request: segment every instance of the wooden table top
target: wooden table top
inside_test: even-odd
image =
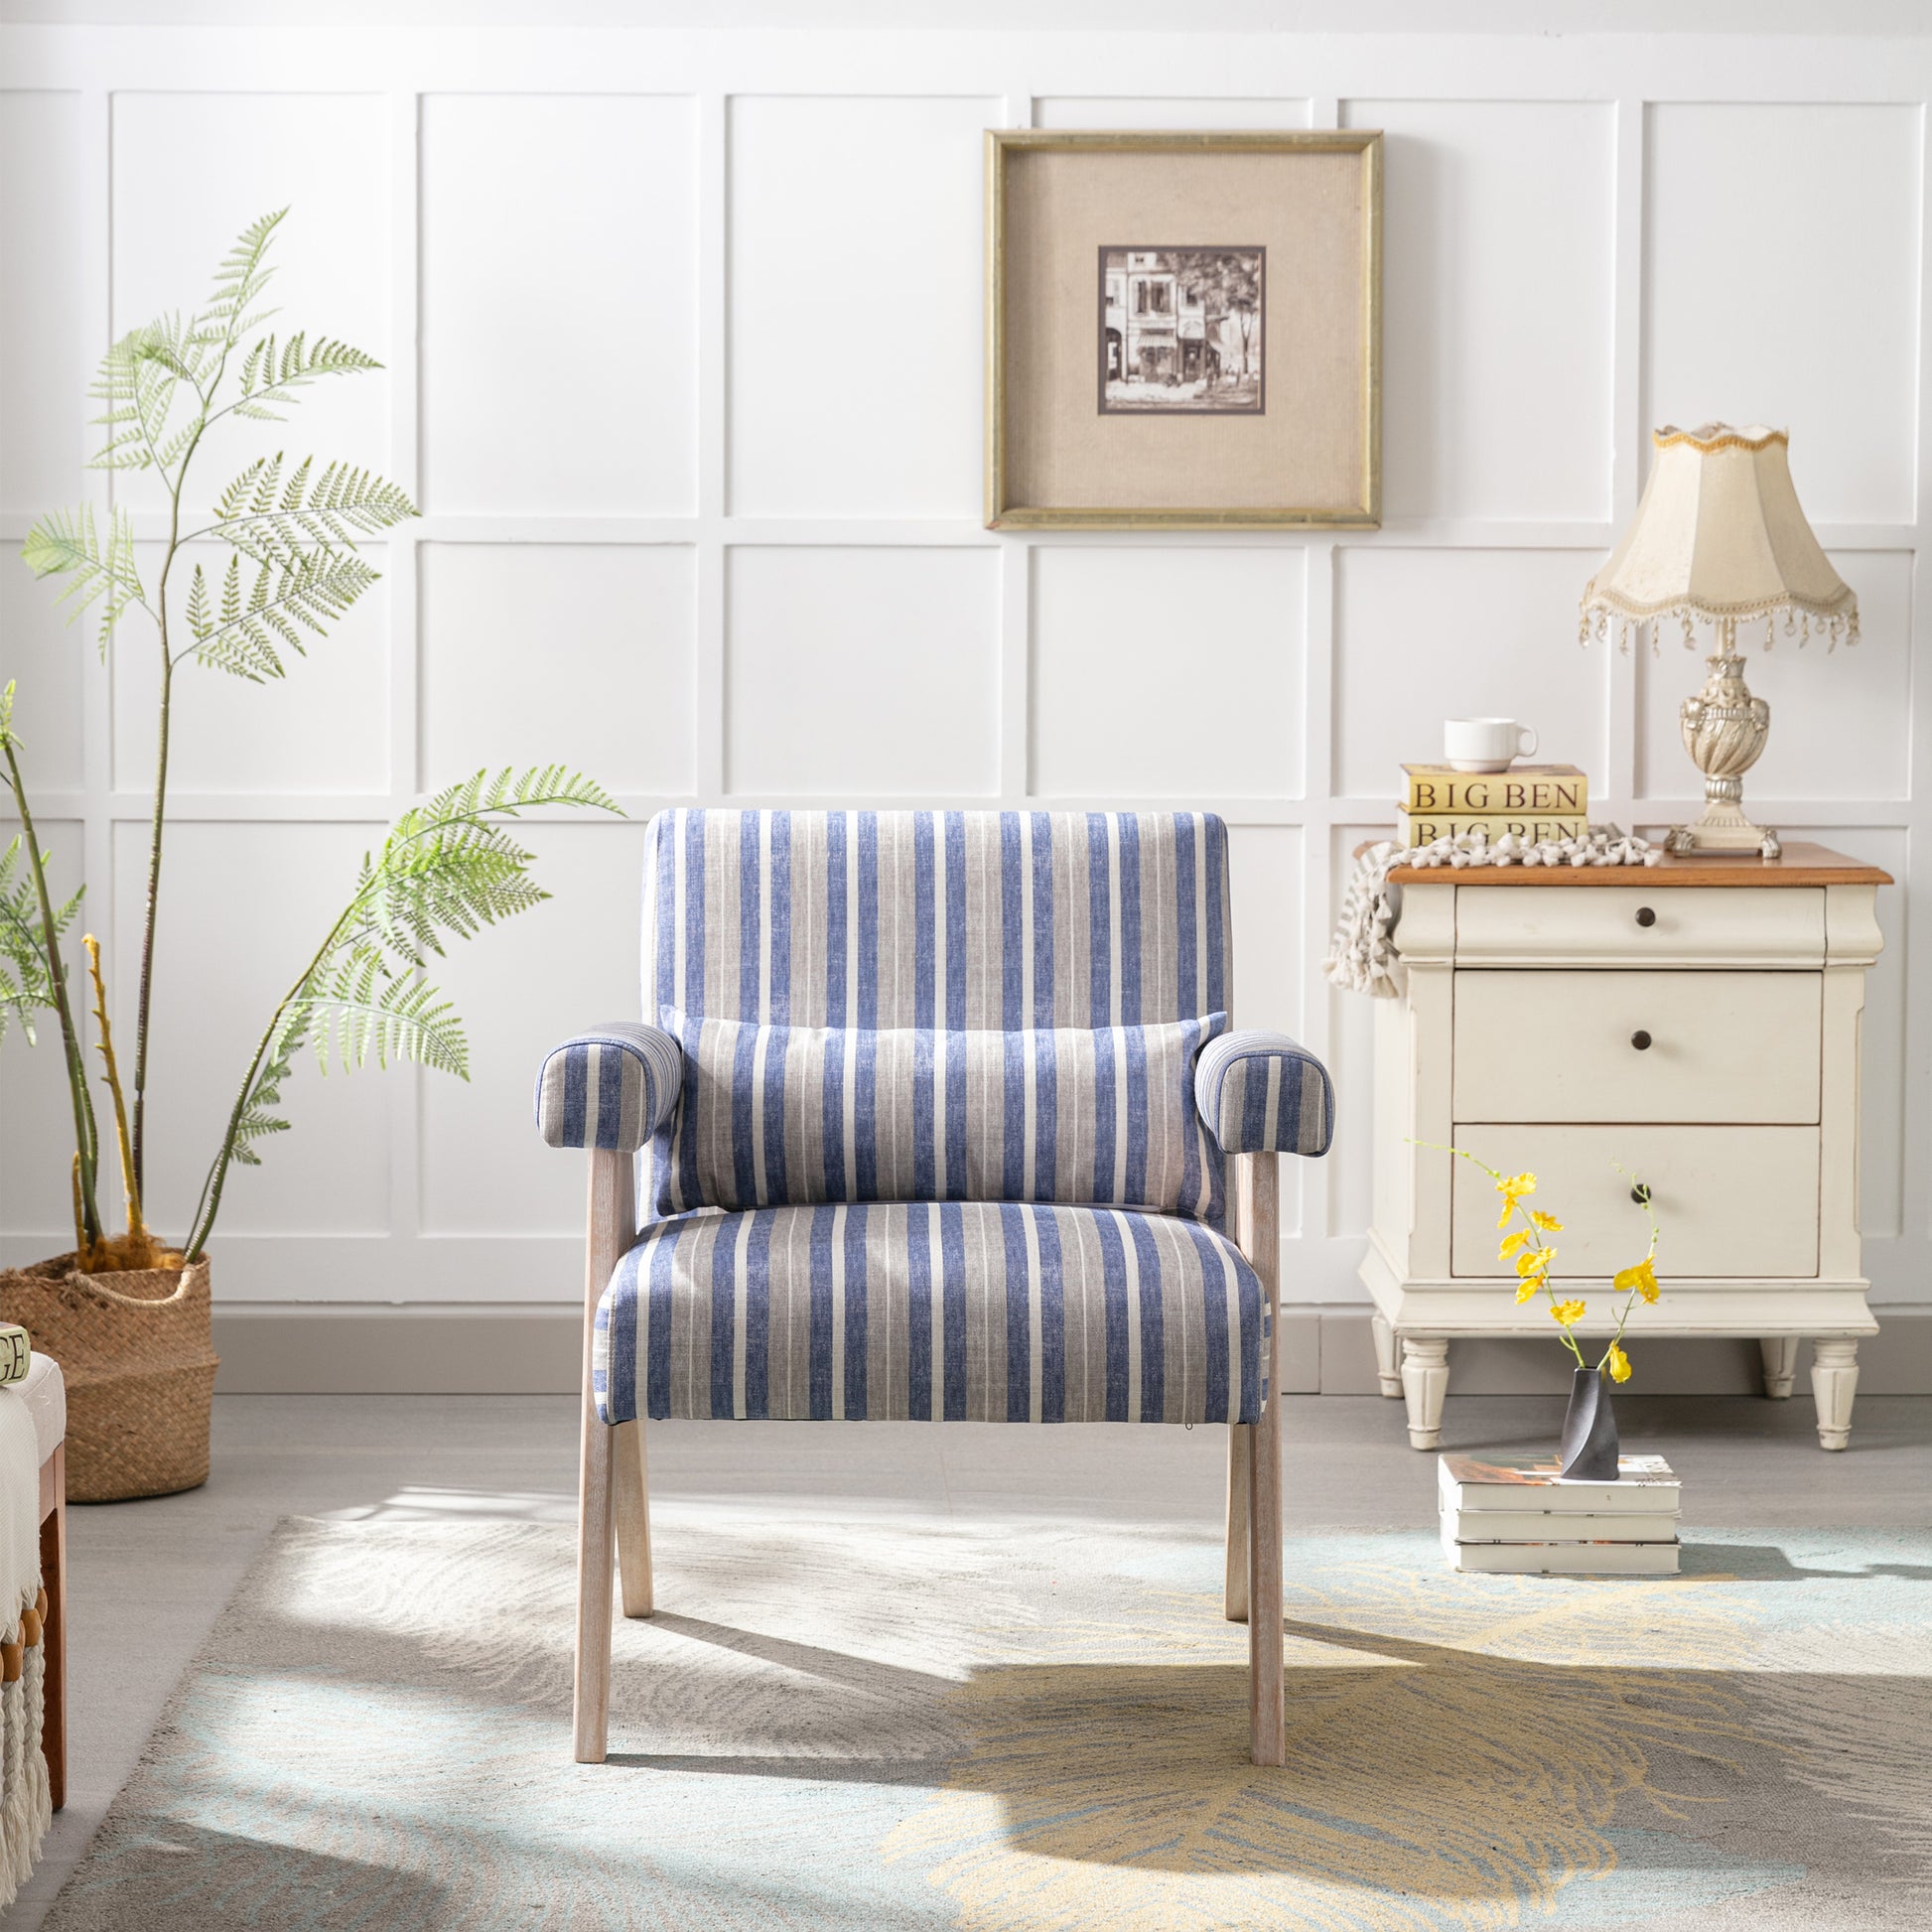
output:
[[[1520,887],[1574,886],[1646,888],[1666,886],[1775,888],[1893,884],[1890,874],[1813,842],[1786,842],[1781,859],[1766,860],[1754,854],[1700,854],[1683,857],[1667,855],[1655,866],[1583,867],[1545,866],[1395,868],[1387,875],[1391,883],[1406,886],[1439,885]]]

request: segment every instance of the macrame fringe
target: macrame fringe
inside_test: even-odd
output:
[[[0,1644],[0,1911],[13,1903],[32,1870],[52,1820],[51,1787],[43,1746],[45,1707],[44,1592],[22,1607]]]
[[[1396,868],[1565,867],[1653,866],[1663,857],[1661,849],[1612,825],[1599,825],[1579,838],[1532,843],[1507,833],[1492,845],[1481,832],[1441,839],[1423,847],[1405,848],[1388,839],[1363,850],[1347,887],[1324,969],[1328,981],[1343,989],[1381,998],[1397,998],[1405,988],[1404,968],[1392,932],[1397,912],[1387,875]]]

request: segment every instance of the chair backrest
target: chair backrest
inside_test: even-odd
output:
[[[647,832],[643,956],[644,1016],[653,1022],[664,1004],[691,1016],[793,1026],[996,1031],[1132,1026],[1231,1012],[1231,940],[1225,825],[1212,814],[709,811],[680,809],[657,814]]]

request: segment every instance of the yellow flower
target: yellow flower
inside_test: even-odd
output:
[[[1530,1237],[1528,1230],[1518,1229],[1506,1235],[1499,1246],[1498,1259],[1508,1259],[1529,1241]]]
[[[1567,1328],[1579,1321],[1586,1313],[1586,1304],[1580,1300],[1570,1300],[1557,1305],[1551,1311],[1554,1320]]]
[[[1613,1289],[1620,1293],[1636,1291],[1647,1305],[1653,1305],[1659,1300],[1660,1290],[1655,1277],[1652,1257],[1646,1256],[1641,1262],[1616,1274],[1613,1279]]]
[[[1527,1302],[1532,1299],[1544,1284],[1541,1275],[1522,1280],[1517,1291],[1516,1300],[1519,1305]]]
[[[1538,1229],[1548,1232],[1563,1231],[1563,1224],[1554,1216],[1538,1210],[1529,1210],[1529,1219]]]
[[[1515,1176],[1498,1178],[1493,1185],[1503,1201],[1502,1212],[1497,1224],[1498,1228],[1505,1227],[1518,1201],[1535,1190],[1536,1178],[1535,1173],[1526,1172]]]
[[[1544,1246],[1517,1256],[1515,1265],[1519,1276],[1546,1273],[1555,1260],[1558,1251],[1553,1247]]]
[[[1620,1343],[1613,1341],[1608,1349],[1607,1362],[1611,1376],[1618,1383],[1625,1382],[1631,1378],[1632,1366]]]

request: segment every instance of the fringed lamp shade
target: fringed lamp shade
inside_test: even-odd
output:
[[[1787,632],[1808,640],[1814,621],[1831,643],[1858,641],[1857,597],[1833,569],[1800,507],[1789,472],[1786,432],[1716,424],[1689,431],[1668,427],[1653,433],[1654,459],[1634,522],[1584,594],[1582,636],[1607,636],[1613,623],[1625,645],[1635,622],[1669,617],[1682,621],[1686,646],[1694,644],[1694,622],[1716,622],[1727,651],[1738,621],[1764,618],[1768,647],[1781,612]]]

